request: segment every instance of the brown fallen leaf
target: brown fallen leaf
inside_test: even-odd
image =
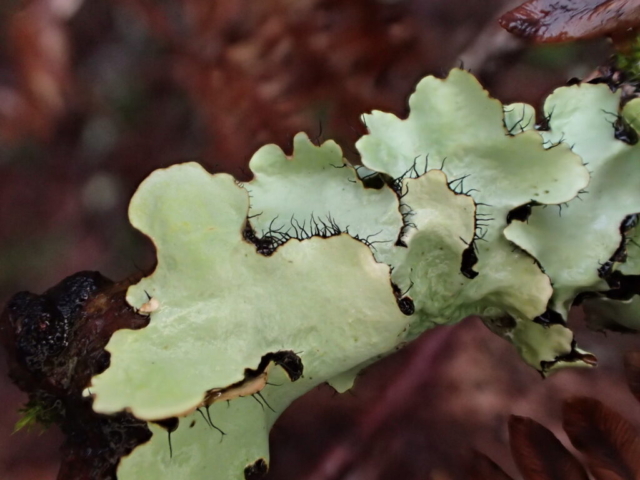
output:
[[[499,20],[500,24],[508,31],[520,37],[540,43],[562,42],[606,36],[611,36],[615,39],[625,39],[630,34],[629,30],[640,26],[640,0],[530,0],[522,5],[504,14]]]
[[[509,428],[511,451],[517,466],[525,480],[588,480],[588,476],[585,470],[579,462],[549,430],[540,424],[529,418],[512,415],[509,420]]]
[[[640,439],[635,429],[628,420],[596,399],[584,397],[577,397],[566,401],[563,408],[563,426],[575,448],[586,456],[589,469],[596,480],[637,480],[640,476]]]
[[[467,480],[514,480],[504,472],[498,465],[485,455],[479,452],[474,452],[468,472],[466,476]]]

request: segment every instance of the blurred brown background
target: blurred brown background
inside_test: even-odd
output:
[[[0,305],[19,289],[40,292],[70,274],[83,269],[98,270],[115,280],[153,264],[153,248],[127,224],[127,202],[139,182],[154,169],[187,160],[198,160],[212,172],[225,171],[247,179],[250,155],[263,144],[274,142],[288,150],[292,136],[299,131],[337,140],[352,161],[358,162],[353,143],[363,132],[358,115],[375,108],[405,115],[407,98],[418,79],[427,74],[441,75],[463,61],[502,102],[525,101],[538,106],[544,96],[571,77],[586,75],[611,55],[606,41],[538,48],[524,45],[500,30],[495,19],[515,2],[495,0],[1,0],[0,5]],[[543,382],[536,372],[523,365],[510,345],[489,333],[477,320],[469,319],[456,327],[430,332],[413,345],[362,374],[353,393],[337,396],[325,385],[296,402],[272,431],[272,480],[403,479],[462,480],[473,448],[486,453],[517,478],[507,444],[506,418],[513,413],[533,416],[562,437],[559,419],[561,399],[574,394],[595,395],[640,425],[640,412],[621,377],[621,352],[640,344],[634,336],[592,334],[574,320],[580,345],[598,354],[601,364],[597,371],[564,371]],[[2,480],[55,479],[60,436],[55,428],[42,434],[12,431],[25,398],[6,378],[4,360],[0,358],[0,476]]]

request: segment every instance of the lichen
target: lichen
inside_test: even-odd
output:
[[[361,368],[392,352],[431,327],[458,322],[468,315],[479,315],[494,332],[511,341],[526,362],[544,374],[569,366],[594,366],[596,358],[578,348],[565,319],[569,306],[581,295],[615,295],[614,275],[637,276],[635,254],[626,255],[637,226],[623,227],[640,208],[637,132],[640,101],[632,101],[618,114],[620,98],[605,85],[584,85],[559,89],[546,101],[542,124],[536,125],[534,107],[520,103],[505,105],[492,98],[468,72],[454,69],[445,80],[427,76],[409,99],[410,113],[407,119],[376,111],[363,117],[369,132],[356,143],[364,166],[351,166],[333,141],[315,146],[304,133],[295,137],[291,157],[274,145],[262,147],[250,161],[254,179],[243,184],[224,174],[211,175],[193,162],[156,171],[142,184],[132,199],[129,213],[132,224],[155,243],[159,262],[155,271],[128,290],[127,301],[150,321],[146,329],[116,331],[106,348],[112,356],[109,368],[93,378],[87,394],[93,397],[95,410],[105,415],[124,410],[147,422],[153,438],[121,461],[118,478],[224,479],[257,478],[268,470],[268,432],[278,415],[296,398],[323,381],[342,391],[349,389]]]

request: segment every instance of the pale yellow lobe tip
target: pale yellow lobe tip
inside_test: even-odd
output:
[[[139,309],[139,312],[142,313],[148,314],[153,312],[159,309],[160,305],[159,301],[155,298],[151,298],[148,302],[144,303]]]
[[[243,381],[238,385],[223,389],[210,391],[205,402],[205,403],[209,405],[215,402],[226,400],[230,400],[255,394],[262,390],[266,386],[268,374],[266,371],[256,377]]]
[[[271,361],[260,374],[251,377],[228,387],[219,389],[213,389],[208,391],[204,401],[204,405],[210,405],[216,402],[232,400],[233,399],[253,395],[261,391],[267,385],[269,372],[274,365]]]

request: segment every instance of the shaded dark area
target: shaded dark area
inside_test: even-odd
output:
[[[477,271],[473,270],[474,265],[478,262],[478,258],[476,252],[475,241],[472,241],[467,248],[463,251],[462,255],[462,259],[460,271],[466,277],[471,279],[476,278],[479,274]]]
[[[268,471],[268,465],[264,459],[259,459],[251,465],[247,466],[244,471],[244,476],[246,480],[259,480],[265,477]]]
[[[115,284],[96,272],[81,272],[65,279],[41,295],[21,292],[13,296],[0,318],[0,339],[8,360],[10,378],[29,398],[24,414],[45,425],[58,425],[66,437],[61,449],[61,466],[58,479],[92,478],[97,480],[115,479],[119,459],[150,439],[151,433],[144,422],[125,412],[110,416],[97,414],[93,411],[91,397],[82,395],[92,376],[104,371],[109,366],[109,354],[103,349],[115,330],[123,328],[142,328],[148,324],[148,318],[136,313],[125,301],[126,288],[136,279]]]
[[[285,372],[291,381],[296,381],[303,376],[304,367],[301,359],[294,351],[279,351],[274,353],[268,354],[263,357],[257,370],[252,372],[254,375],[258,372],[263,372],[271,362],[281,367]]]
[[[554,324],[558,324],[563,325],[564,321],[563,317],[557,312],[547,307],[547,310],[541,315],[533,319],[533,321],[541,325],[546,326],[550,326]]]
[[[636,351],[634,352],[629,352],[625,355],[624,360],[626,376],[631,391],[640,403],[640,351]]]
[[[530,216],[532,212],[532,207],[539,206],[538,202],[533,201],[526,204],[515,208],[510,211],[507,215],[506,221],[509,224],[514,221],[526,222]],[[546,129],[548,131],[548,125]]]
[[[0,304],[22,289],[39,293],[77,271],[96,270],[118,280],[154,264],[154,248],[128,225],[126,214],[128,201],[138,184],[151,170],[194,159],[213,172],[225,171],[247,180],[249,158],[258,147],[273,141],[289,152],[293,134],[304,130],[312,138],[337,140],[350,160],[359,161],[353,143],[365,131],[359,115],[375,108],[406,115],[406,100],[418,79],[427,74],[442,75],[462,62],[503,102],[524,101],[538,106],[545,95],[571,77],[584,77],[608,60],[610,49],[604,41],[553,47],[526,47],[498,26],[498,16],[519,3],[500,0],[297,0],[219,0],[151,1],[142,0],[15,0],[0,3]],[[543,382],[538,373],[523,364],[512,347],[472,319],[456,327],[430,332],[412,345],[364,372],[352,394],[336,395],[329,386],[321,386],[295,403],[272,430],[272,455],[267,479],[465,479],[475,449],[481,451],[518,479],[507,442],[507,420],[512,413],[536,418],[569,445],[562,433],[561,400],[572,395],[607,395],[605,400],[638,426],[640,419],[623,377],[620,352],[639,342],[634,336],[588,334],[577,324],[579,345],[596,353],[601,365],[594,371],[564,371]],[[99,325],[105,309],[126,309],[126,304],[95,305],[89,314],[81,292],[117,288],[121,303],[127,282],[111,285],[87,276],[70,303],[54,290],[43,295],[21,294],[14,310],[29,309],[40,321],[22,330],[43,341],[22,343],[18,368],[38,383],[38,369],[53,368],[60,383],[45,386],[53,397],[37,400],[56,404],[58,389],[81,387],[90,373],[105,368],[109,358],[89,355],[70,372],[49,359],[71,354],[59,347],[79,332],[115,326]],[[8,381],[4,355],[0,352],[0,479],[56,479],[62,439],[55,426],[42,435],[23,431],[11,435],[27,397]],[[85,401],[71,407],[100,439],[79,436],[61,452],[81,469],[87,460],[75,446],[92,442],[115,442],[130,448],[119,436],[124,417],[96,424]],[[94,333],[86,351],[99,352],[106,338]],[[612,71],[598,75],[608,83],[622,81]],[[82,324],[70,322],[80,308]],[[410,298],[400,298],[410,312]]]
[[[480,453],[476,452],[476,454],[471,462],[467,476],[468,480],[512,480],[498,465],[486,456]]]

